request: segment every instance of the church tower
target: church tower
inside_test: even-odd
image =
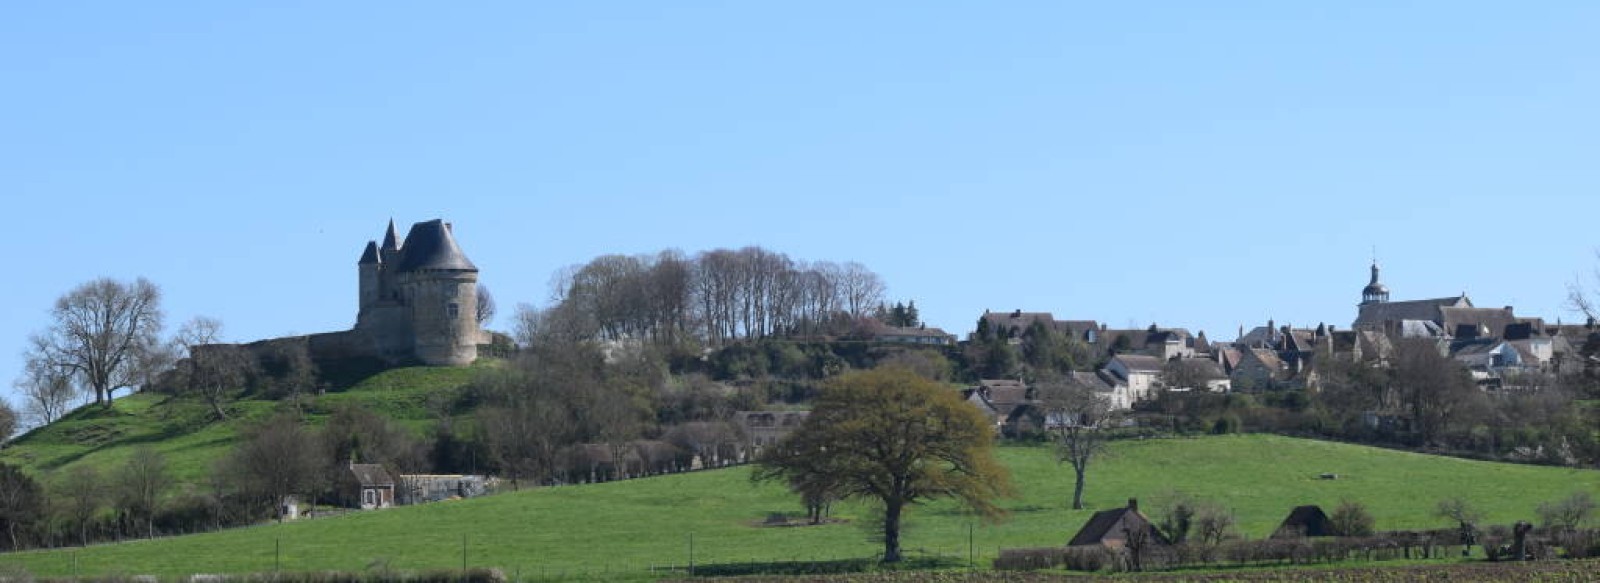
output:
[[[1388,302],[1390,295],[1388,288],[1380,282],[1379,275],[1379,267],[1375,260],[1371,266],[1371,278],[1369,284],[1362,289],[1362,301],[1360,305],[1365,305]]]

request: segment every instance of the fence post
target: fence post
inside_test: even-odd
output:
[[[969,563],[969,569],[975,569],[974,540],[974,525],[969,521],[968,537]]]
[[[688,535],[688,575],[692,577],[694,574],[694,545],[693,534],[691,531]]]
[[[464,532],[462,536],[462,565],[461,569],[464,579],[467,569],[467,536]]]

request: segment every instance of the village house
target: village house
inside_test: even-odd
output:
[[[988,417],[998,433],[1009,436],[1015,436],[1041,426],[1043,415],[1038,402],[1027,385],[1020,380],[1006,379],[981,379],[979,384],[964,391],[965,399]]]
[[[1024,312],[1020,309],[1010,312],[994,312],[986,310],[980,319],[992,332],[1008,339],[1013,343],[1020,343],[1023,335],[1029,327],[1038,322],[1047,327],[1053,332],[1064,337],[1072,338],[1091,346],[1098,345],[1104,327],[1092,320],[1056,320],[1051,312]],[[974,332],[968,339],[974,339],[978,333]]]
[[[1131,546],[1170,546],[1170,540],[1144,515],[1139,510],[1137,499],[1130,498],[1126,507],[1096,512],[1067,543],[1068,547],[1101,546],[1115,550],[1127,548]]]
[[[341,478],[339,487],[340,495],[351,507],[367,510],[393,507],[395,504],[395,481],[381,464],[363,464],[351,463]]]
[[[1137,354],[1118,354],[1110,359],[1104,369],[1118,381],[1127,386],[1126,391],[1131,401],[1139,401],[1151,398],[1162,374],[1165,361],[1152,356]]]
[[[956,337],[939,328],[929,328],[925,326],[909,327],[898,327],[879,324],[869,332],[872,340],[879,342],[939,346],[949,346],[956,344]]]

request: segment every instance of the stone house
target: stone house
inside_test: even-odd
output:
[[[362,464],[350,463],[347,471],[341,478],[339,488],[341,498],[351,507],[367,510],[391,507],[395,505],[395,482],[389,473],[380,464]]]
[[[1127,387],[1126,391],[1130,401],[1138,401],[1154,398],[1153,394],[1163,370],[1165,361],[1152,356],[1137,354],[1118,354],[1110,359],[1103,369]]]
[[[1148,548],[1152,546],[1170,546],[1170,540],[1154,526],[1148,518],[1139,511],[1137,499],[1129,499],[1127,507],[1096,512],[1066,544],[1070,547],[1093,546],[1103,546],[1113,550],[1127,548],[1131,543]]]

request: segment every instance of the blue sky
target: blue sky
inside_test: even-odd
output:
[[[98,276],[150,278],[165,290],[169,327],[200,314],[221,318],[232,341],[347,328],[355,319],[355,259],[386,223],[447,218],[503,307],[544,300],[551,272],[598,255],[759,245],[807,260],[861,261],[886,278],[892,299],[915,299],[929,323],[963,335],[983,310],[1029,309],[1129,326],[1157,322],[1230,338],[1241,323],[1350,324],[1374,246],[1396,300],[1468,293],[1481,306],[1515,305],[1519,314],[1576,320],[1563,304],[1567,283],[1595,266],[1600,100],[1600,5],[1587,2],[1168,2],[845,2],[433,3],[357,2],[15,3],[0,6],[0,244],[12,269],[0,291],[0,381],[16,377],[26,335],[47,325],[50,302],[75,285]]]

